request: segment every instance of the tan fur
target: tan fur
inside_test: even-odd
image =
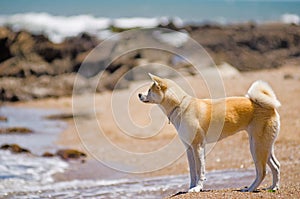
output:
[[[146,103],[151,103],[158,104],[178,131],[179,136],[186,147],[190,169],[191,182],[189,191],[196,192],[203,190],[203,182],[205,179],[205,144],[217,141],[232,135],[242,130],[246,130],[249,136],[250,150],[256,166],[256,178],[250,187],[241,191],[254,191],[260,184],[264,178],[266,173],[266,165],[268,164],[271,169],[273,176],[273,185],[268,189],[279,189],[280,165],[274,154],[274,149],[273,145],[279,131],[280,125],[279,115],[275,109],[280,106],[280,104],[270,86],[264,82],[260,81],[253,83],[245,97],[231,97],[223,99],[200,99],[194,98],[186,94],[177,84],[170,80],[160,78],[150,74],[150,76],[154,82],[146,95],[139,94],[140,100]]]

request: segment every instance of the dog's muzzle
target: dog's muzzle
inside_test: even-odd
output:
[[[141,101],[147,103],[145,102],[149,102],[149,99],[148,101],[147,96],[140,93],[139,92],[138,96],[140,100]]]

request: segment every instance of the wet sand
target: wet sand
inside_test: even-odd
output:
[[[252,82],[259,79],[269,82],[283,106],[279,110],[281,117],[281,131],[275,145],[275,153],[281,164],[281,190],[271,193],[267,191],[261,191],[257,193],[242,193],[237,191],[240,187],[233,189],[210,190],[215,188],[204,189],[206,191],[199,193],[186,193],[175,196],[172,198],[197,198],[201,197],[210,198],[218,198],[222,197],[229,198],[258,198],[262,197],[267,198],[299,198],[300,194],[300,123],[299,118],[300,106],[298,100],[300,97],[300,67],[289,64],[289,66],[285,66],[278,69],[254,71],[237,74],[233,76],[225,76],[223,79],[227,96],[237,96],[244,95]],[[76,99],[81,102],[81,107],[76,111],[83,116],[76,124],[77,128],[81,129],[81,133],[78,134],[73,120],[67,120],[69,126],[67,130],[61,134],[57,144],[61,146],[70,147],[85,151],[89,154],[89,158],[85,165],[76,165],[64,175],[57,178],[65,179],[100,177],[114,173],[107,170],[99,171],[102,166],[95,164],[94,158],[110,158],[117,162],[121,162],[125,165],[130,165],[135,164],[140,166],[146,163],[142,161],[129,159],[122,157],[115,157],[114,151],[111,151],[103,145],[98,146],[99,142],[97,135],[98,128],[95,127],[89,114],[93,115],[89,110],[90,103],[85,103],[86,96],[77,96]],[[132,139],[132,137],[122,133],[117,125],[115,124],[110,105],[112,96],[112,92],[103,92],[105,93],[95,95],[96,111],[96,118],[101,122],[101,126],[106,138],[116,145],[126,150],[136,152],[147,152],[155,150],[169,143],[176,135],[175,129],[167,122],[166,118],[161,118],[165,123],[160,133],[147,139]],[[214,170],[241,169],[253,169],[254,165],[249,151],[248,138],[246,132],[241,132],[233,136],[228,138],[217,143],[207,156],[206,168],[208,172]],[[28,107],[36,107],[54,109],[58,109],[69,114],[72,110],[72,98],[68,97],[55,99],[48,99],[17,103],[13,106]],[[186,174],[188,171],[186,156],[182,155],[174,162],[170,165],[160,170],[141,174],[138,176],[145,177]],[[136,122],[141,125],[147,124],[150,119],[144,115],[150,110],[151,106],[146,106],[138,102],[135,93],[132,93],[129,104],[132,109],[130,110]],[[206,98],[209,96],[202,80],[198,77],[187,77],[190,83],[195,89],[197,97],[202,98]],[[271,184],[271,177],[269,173],[259,188],[264,188]],[[118,92],[121,99],[124,92],[124,100],[128,91],[124,90]],[[168,155],[172,155],[173,150],[168,152],[165,157],[161,157],[161,161]],[[93,146],[93,149],[86,150],[86,146]],[[82,139],[82,130],[84,130],[84,138]],[[90,172],[95,169],[97,172]],[[156,160],[159,165],[160,160]],[[85,146],[81,143],[84,142]]]

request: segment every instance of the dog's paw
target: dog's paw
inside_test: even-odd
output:
[[[244,192],[249,192],[249,188],[247,187],[244,188],[239,191]]]
[[[199,185],[197,186],[196,186],[192,188],[189,189],[188,192],[201,192],[203,190],[203,186]]]
[[[270,191],[271,192],[272,191],[276,192],[275,191],[279,190],[279,186],[271,186],[267,188],[263,188],[263,190]]]

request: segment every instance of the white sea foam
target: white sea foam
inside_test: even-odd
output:
[[[158,26],[161,22],[162,21],[158,18],[121,18],[113,20],[113,24],[115,27],[124,28],[142,27],[145,28],[152,28]]]
[[[57,198],[116,198],[147,198],[147,199],[167,197],[180,191],[184,191],[188,189],[188,175],[179,175],[177,176],[163,176],[147,178],[130,178],[94,180],[76,180],[61,182],[51,182],[43,184],[34,184],[25,180],[23,184],[11,184],[11,189],[0,191],[0,196],[12,196],[15,198],[46,198],[50,197]],[[238,187],[249,184],[254,174],[253,170],[225,170],[221,171],[216,171],[208,172],[207,176],[208,180],[205,186],[206,189],[220,189]]]
[[[281,18],[281,22],[289,24],[300,24],[300,17],[298,15],[294,14],[287,13],[287,14],[282,15]]]
[[[20,191],[21,188],[24,191],[32,190],[32,188],[36,186],[45,185],[53,182],[54,180],[52,177],[52,175],[59,172],[63,172],[68,166],[68,164],[58,158],[48,158],[36,157],[31,155],[25,154],[21,154],[17,155],[13,154],[8,151],[0,150],[0,195],[7,192]]]
[[[0,16],[0,25],[6,25],[12,27],[16,31],[23,29],[27,30],[33,33],[39,34],[42,33],[47,35],[51,41],[58,43],[62,41],[66,37],[76,36],[83,32],[87,32],[93,34],[100,30],[108,28],[111,24],[111,20],[107,18],[96,18],[92,16],[88,15],[68,16],[54,16],[47,13],[25,13],[23,14],[18,14],[6,16]]]
[[[101,39],[111,36],[111,32],[108,34],[109,27],[113,26],[121,28],[133,28],[137,27],[146,28],[153,28],[161,24],[165,24],[169,23],[169,19],[167,17],[147,18],[138,17],[130,18],[119,18],[115,19],[100,17],[96,17],[89,15],[63,16],[57,16],[51,15],[47,13],[22,13],[24,14],[4,15],[0,15],[0,26],[10,26],[13,30],[18,31],[23,29],[36,34],[45,34],[52,41],[56,43],[60,43],[67,37],[71,37],[76,36],[84,32],[101,37]],[[182,25],[182,20],[179,18],[174,18],[174,23],[177,25]]]

